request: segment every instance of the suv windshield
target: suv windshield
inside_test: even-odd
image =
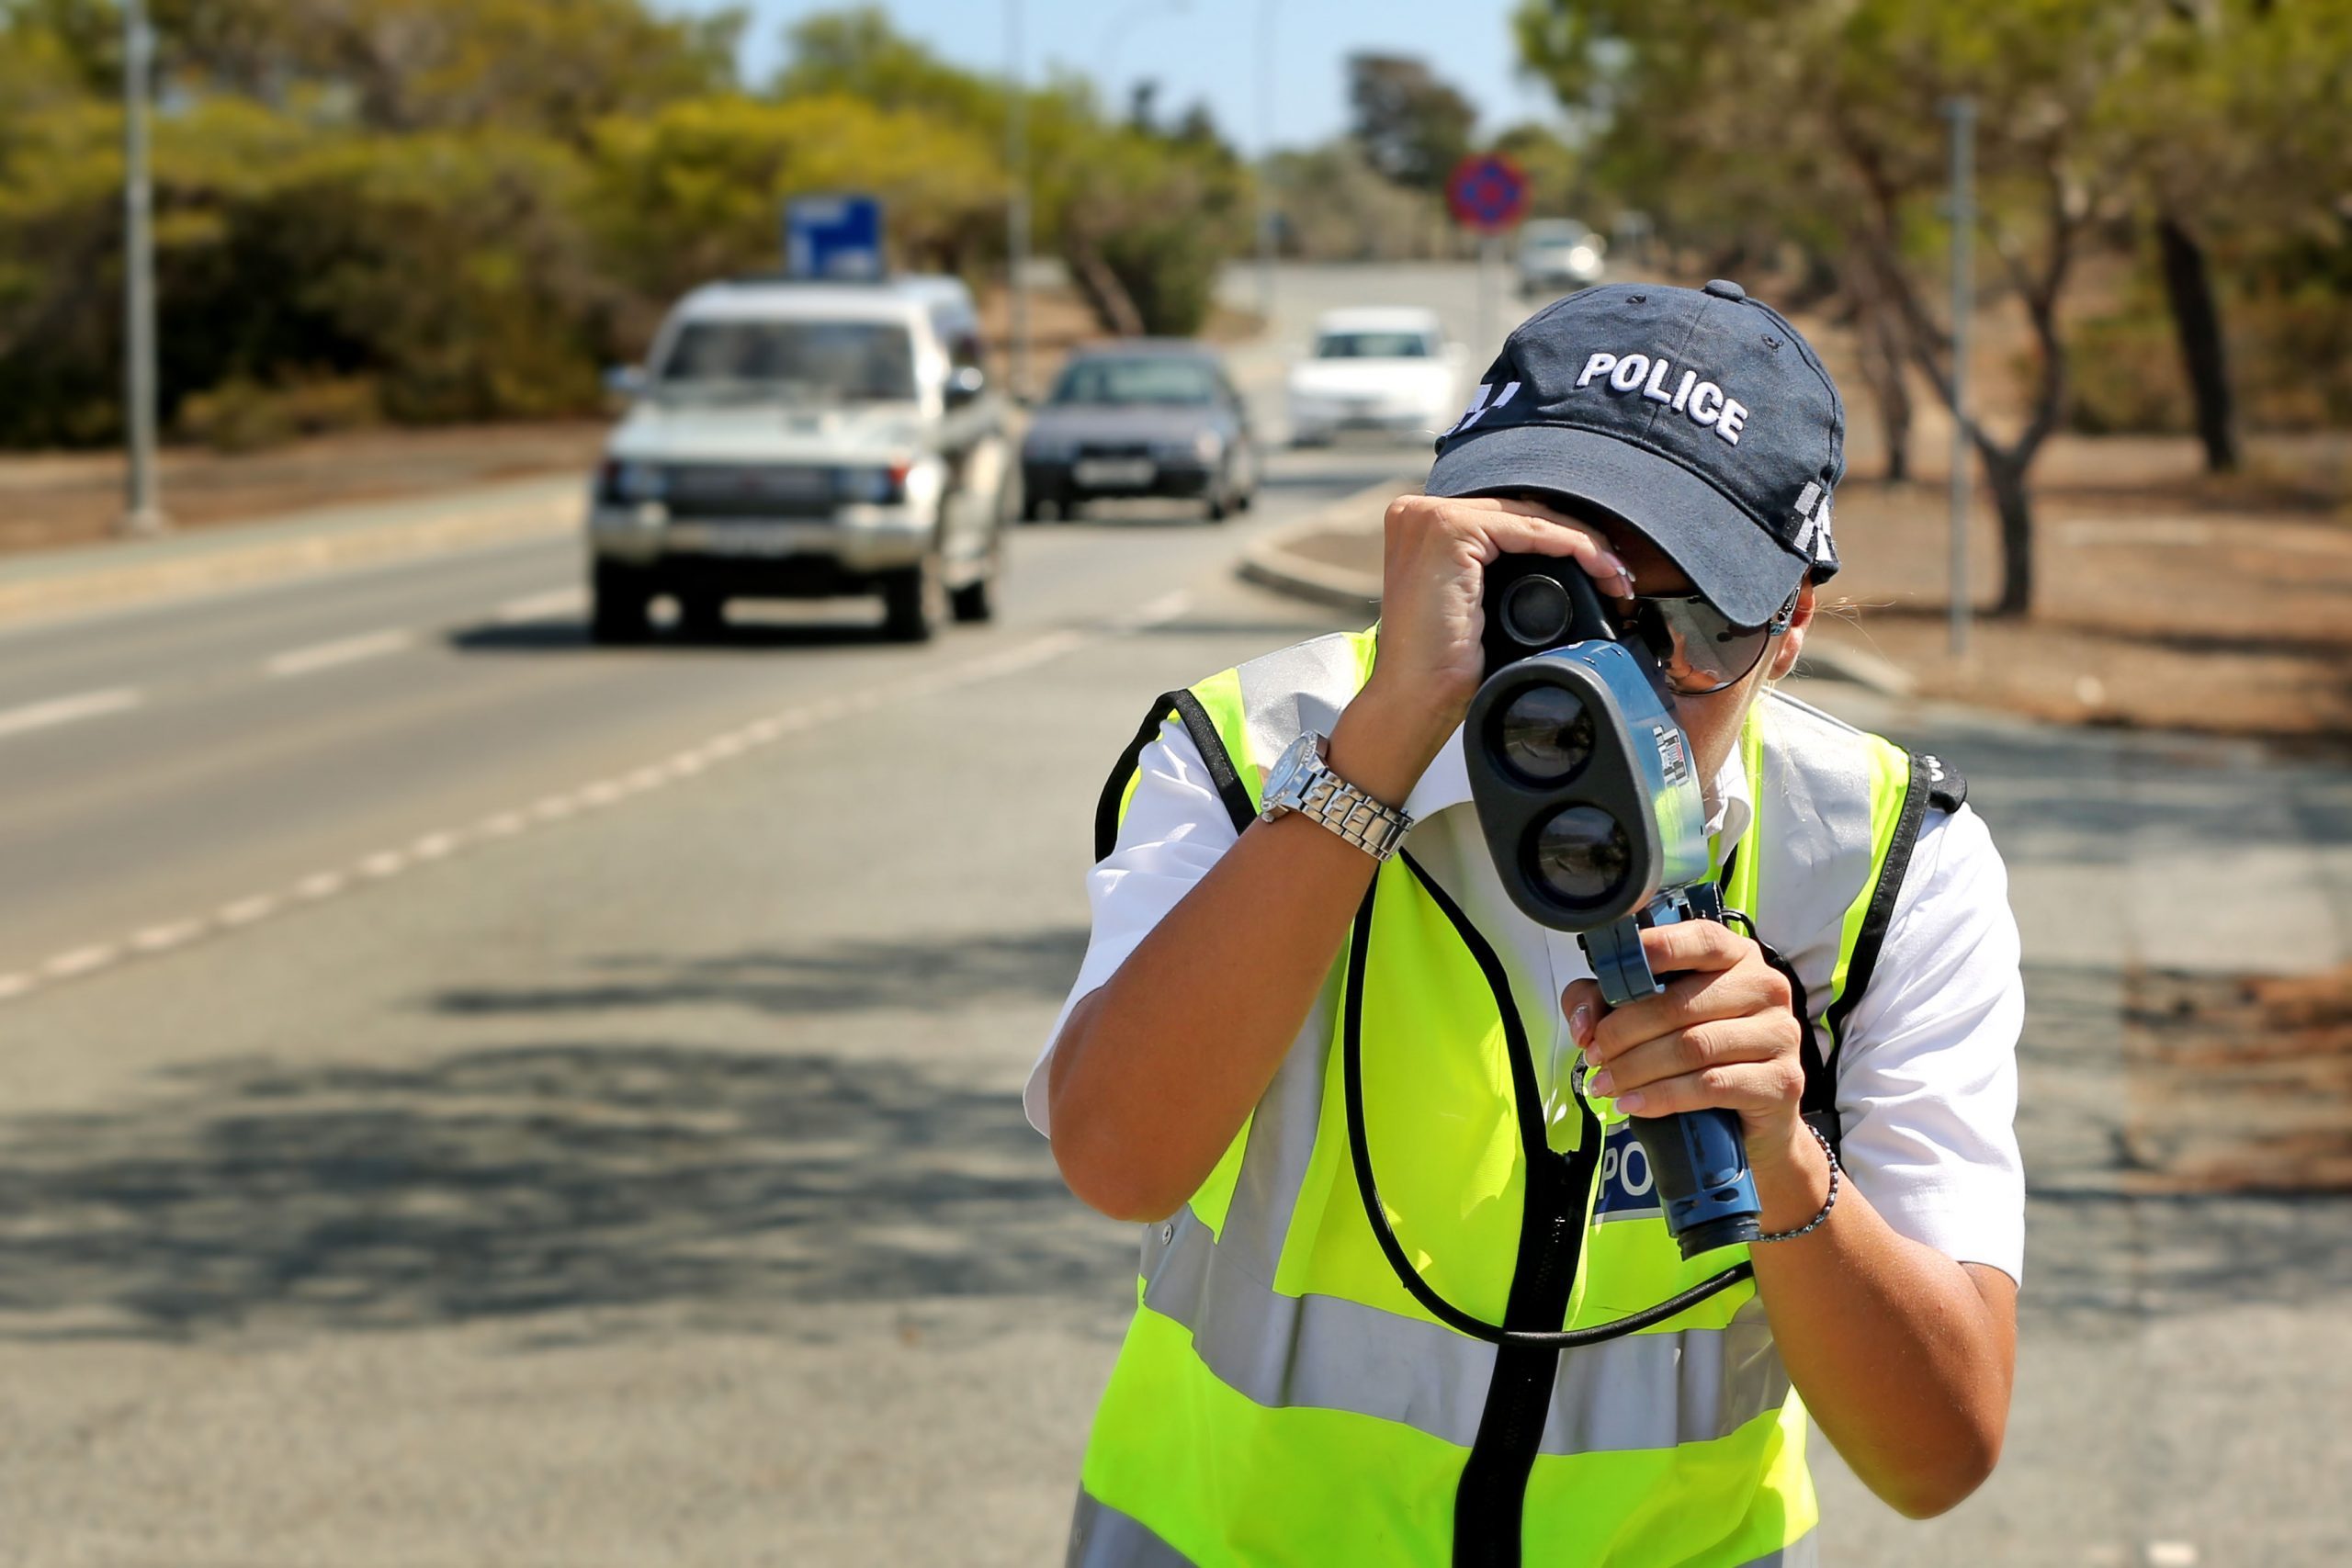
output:
[[[816,401],[909,401],[917,397],[910,337],[904,326],[890,322],[825,320],[717,321],[687,323],[679,333],[660,371],[657,386],[664,395],[730,395],[779,396]]]
[[[1167,405],[1204,406],[1214,401],[1216,379],[1211,367],[1198,360],[1169,355],[1125,358],[1094,357],[1081,358],[1068,367],[1055,387],[1049,401],[1056,405]]]
[[[1430,358],[1431,347],[1422,333],[1408,331],[1385,332],[1344,332],[1325,333],[1317,342],[1315,356],[1325,359],[1355,358]]]

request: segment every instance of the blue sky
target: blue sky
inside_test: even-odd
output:
[[[1261,5],[1272,4],[1278,67],[1272,140],[1284,146],[1320,141],[1343,130],[1346,118],[1342,63],[1347,54],[1364,50],[1420,55],[1481,108],[1480,130],[1490,133],[1521,118],[1551,118],[1549,95],[1518,78],[1508,23],[1511,0],[1022,0],[1031,71],[1040,73],[1049,62],[1114,82],[1105,98],[1123,104],[1130,83],[1148,74],[1159,79],[1162,107],[1172,111],[1204,98],[1227,136],[1251,152],[1261,144],[1254,68]],[[894,0],[885,6],[899,27],[959,63],[994,72],[1005,66],[1007,0]],[[822,0],[736,0],[752,14],[742,50],[746,74],[757,81],[779,62],[785,28],[800,17],[836,6]],[[725,0],[654,0],[658,7],[680,13],[721,9]]]

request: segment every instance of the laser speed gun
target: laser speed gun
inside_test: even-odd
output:
[[[1576,933],[1607,1001],[1616,1007],[1664,990],[1643,953],[1641,930],[1692,919],[1721,919],[1696,762],[1646,648],[1617,639],[1590,580],[1574,561],[1534,555],[1503,557],[1487,569],[1485,681],[1468,708],[1464,746],[1476,815],[1503,886],[1519,909],[1547,928]],[[1629,1118],[1654,1170],[1667,1221],[1684,1258],[1757,1238],[1759,1207],[1736,1112],[1715,1108],[1659,1118]]]

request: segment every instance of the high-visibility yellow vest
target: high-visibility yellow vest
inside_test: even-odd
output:
[[[1366,1156],[1389,1224],[1424,1280],[1454,1306],[1515,1329],[1589,1328],[1659,1304],[1746,1258],[1743,1247],[1681,1259],[1623,1119],[1578,1099],[1565,1136],[1544,1131],[1527,1042],[1491,948],[1409,852],[1384,866],[1306,1030],[1218,1164],[1178,1214],[1145,1229],[1137,1310],[1094,1421],[1068,1560],[1085,1568],[1244,1564],[1587,1564],[1645,1568],[1808,1562],[1817,1509],[1805,1463],[1805,1420],[1750,1283],[1742,1280],[1650,1326],[1566,1351],[1495,1346],[1441,1322],[1399,1282],[1368,1224],[1345,1108],[1342,1037],[1354,1029]],[[1729,863],[1725,892],[1793,974],[1808,1028],[1806,1112],[1834,1134],[1837,1037],[1865,985],[1929,799],[1950,810],[1964,787],[1939,765],[1774,694],[1754,705],[1740,744],[1755,812]],[[1185,723],[1238,827],[1254,815],[1264,772],[1303,729],[1327,732],[1371,671],[1374,632],[1320,637],[1221,673],[1158,703],[1103,793],[1097,855],[1108,853],[1132,790],[1136,758],[1170,716]]]

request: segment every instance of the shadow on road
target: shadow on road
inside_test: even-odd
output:
[[[827,1032],[857,1012],[950,1013],[989,999],[1057,997],[1080,961],[1082,931],[1049,928],[967,942],[851,942],[808,953],[755,953],[696,959],[616,956],[574,986],[457,989],[426,999],[451,1025],[541,1036],[396,1066],[260,1059],[218,1060],[169,1075],[155,1094],[99,1114],[31,1116],[0,1123],[0,1337],[186,1338],[252,1328],[364,1332],[569,1313],[549,1333],[628,1334],[678,1321],[820,1340],[842,1321],[817,1306],[980,1297],[1114,1303],[1133,1263],[1126,1234],[1075,1202],[1009,1088],[903,1057],[866,1059],[820,1049]],[[806,1020],[789,1055],[677,1043],[714,1003]]]
[[[399,1329],[589,1309],[677,1308],[735,1329],[824,1337],[805,1306],[977,1296],[1114,1298],[1132,1260],[1123,1235],[1079,1208],[1010,1094],[958,1087],[909,1064],[636,1044],[544,1044],[460,1053],[415,1069],[221,1062],[190,1074],[170,1093],[120,1114],[30,1119],[6,1128],[0,1173],[0,1337],[184,1338],[254,1327],[348,1331]]]
[[[490,624],[455,629],[447,635],[447,646],[459,653],[529,653],[580,652],[606,654],[686,653],[766,649],[869,648],[889,641],[879,625],[856,622],[731,622],[718,629],[688,633],[675,626],[659,627],[645,641],[618,648],[594,643],[583,622],[551,622]]]
[[[685,1004],[730,1003],[781,1016],[884,1009],[950,1012],[998,997],[1061,998],[1083,958],[1088,933],[1081,928],[1046,928],[1031,931],[926,942],[910,939],[842,941],[817,953],[756,952],[688,959],[653,955],[615,955],[592,962],[592,977],[564,986],[453,988],[434,998],[437,1010],[460,1015],[596,1011]]]

